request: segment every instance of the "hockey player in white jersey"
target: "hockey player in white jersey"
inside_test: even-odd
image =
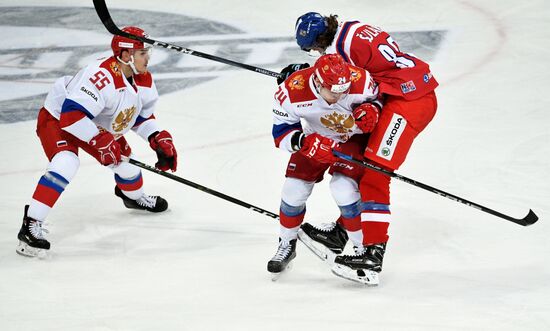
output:
[[[19,242],[16,252],[26,256],[41,256],[51,247],[44,235],[45,231],[43,224],[58,198],[75,175],[79,167],[78,149],[84,150],[113,171],[116,184],[115,193],[127,208],[145,210],[151,212],[163,212],[168,206],[166,200],[159,196],[151,196],[144,193],[142,176],[140,169],[126,162],[121,162],[121,156],[131,156],[131,149],[123,135],[131,129],[148,142],[157,155],[158,161],[156,167],[165,171],[170,170],[175,171],[177,167],[177,153],[170,134],[161,128],[154,115],[154,109],[158,94],[155,84],[147,68],[152,47],[141,42],[118,36],[113,36],[111,44],[113,56],[106,59],[98,60],[82,69],[75,75],[59,78],[47,96],[43,108],[39,111],[36,131],[49,162],[45,174],[40,178],[29,205],[25,206],[22,226],[18,235]],[[135,27],[126,27],[122,31],[141,36],[147,36],[142,29]]]
[[[296,239],[306,211],[306,202],[316,182],[321,181],[326,170],[332,175],[330,186],[331,192],[341,212],[338,226],[347,229],[341,231],[346,238],[341,238],[342,243],[334,243],[334,251],[340,254],[349,234],[353,242],[361,243],[360,212],[360,197],[358,186],[363,169],[353,163],[335,158],[332,153],[333,148],[361,160],[367,142],[368,134],[376,125],[381,104],[378,98],[378,88],[367,71],[348,64],[337,53],[320,57],[313,67],[297,71],[279,85],[274,97],[274,105],[273,109],[274,123],[272,133],[277,147],[292,153],[286,171],[286,178],[282,191],[280,210],[280,226],[279,245],[275,256],[268,262],[267,270],[275,274],[282,272],[296,255]]]

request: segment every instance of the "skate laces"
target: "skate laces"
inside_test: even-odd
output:
[[[281,242],[275,255],[272,259],[272,261],[283,261],[290,253],[292,249],[292,247],[290,243],[286,241],[281,241]]]
[[[29,230],[32,235],[37,239],[41,239],[45,240],[46,239],[44,234],[50,233],[49,232],[45,227],[45,226],[42,222],[35,220],[31,220],[29,223]]]
[[[150,196],[145,194],[137,200],[136,201],[138,204],[144,207],[149,208],[153,208],[156,206],[157,198],[159,197],[155,196]]]

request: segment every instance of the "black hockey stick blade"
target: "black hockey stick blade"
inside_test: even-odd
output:
[[[533,224],[538,221],[538,217],[530,208],[528,215],[521,219],[511,217],[494,210],[443,191],[428,185],[387,170],[362,160],[358,160],[349,155],[344,154],[338,151],[333,151],[333,154],[337,157],[373,170],[412,185],[423,189],[449,199],[466,205],[479,210],[493,215],[523,226],[528,226]]]
[[[265,75],[277,78],[280,77],[280,73],[274,72],[269,70],[246,64],[234,61],[216,56],[196,51],[173,44],[159,41],[145,37],[134,35],[123,31],[114,23],[104,0],[93,0],[94,6],[99,17],[106,29],[112,34],[143,42],[148,44],[174,50],[178,52],[203,58],[252,71]]]
[[[526,226],[531,225],[537,222],[539,218],[538,217],[530,208],[528,215],[523,218],[524,219],[518,220],[522,223],[517,223]]]
[[[225,200],[241,206],[274,219],[279,219],[279,215],[264,209],[235,198],[225,194],[196,183],[186,179],[167,172],[161,170],[136,160],[127,157],[123,157],[123,161],[127,162],[141,168],[160,175],[178,182],[215,196]]]

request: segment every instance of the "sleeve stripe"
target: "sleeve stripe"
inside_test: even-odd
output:
[[[345,53],[344,48],[344,42],[351,26],[352,25],[356,23],[357,23],[357,21],[353,21],[351,22],[346,22],[343,26],[337,41],[337,50],[338,54],[342,56],[346,62],[350,63],[350,60],[347,54]]]
[[[289,134],[298,130],[302,131],[301,123],[296,123],[291,125],[284,123],[285,124],[273,125],[272,133],[275,143],[275,147],[279,147],[282,140]]]
[[[86,117],[84,113],[80,111],[74,110],[75,111],[66,112],[62,112],[60,116],[59,125],[60,123],[61,128],[65,128],[70,126]]]
[[[85,114],[89,119],[92,119],[96,116],[94,116],[84,107],[78,103],[70,99],[65,99],[65,101],[64,101],[61,109],[61,113],[67,113],[75,111],[79,111]]]
[[[291,131],[296,130],[302,130],[301,123],[290,124],[284,123],[283,124],[273,125],[272,134],[274,139],[283,138],[280,136],[284,136],[287,134]]]
[[[141,116],[137,116],[139,117],[137,118],[135,123],[134,126],[135,127],[139,126],[140,124],[146,121],[151,119],[155,119],[155,117],[156,116],[152,115],[147,118]]]

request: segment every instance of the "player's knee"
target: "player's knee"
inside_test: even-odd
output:
[[[141,172],[140,168],[137,167],[131,164],[126,162],[123,162],[118,165],[112,168],[113,172],[121,178],[126,179],[131,179],[136,178],[140,176]]]
[[[54,156],[50,162],[46,171],[55,173],[61,176],[68,182],[72,180],[76,174],[78,170],[80,163],[78,156],[74,153],[69,151],[61,151]]]
[[[330,187],[331,193],[338,206],[345,206],[353,204],[359,200],[360,200],[360,195],[359,191],[358,184],[355,180],[340,173],[334,173],[330,182]]]
[[[282,192],[282,200],[288,204],[292,206],[298,206],[305,205],[308,198],[311,194],[315,182],[308,182],[300,179],[292,178],[288,177],[285,181]]]

